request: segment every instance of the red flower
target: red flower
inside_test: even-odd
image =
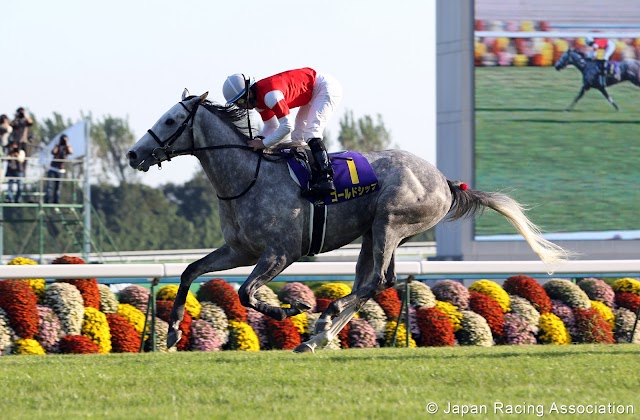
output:
[[[640,296],[630,292],[615,292],[615,303],[619,306],[628,309],[636,314],[640,305]]]
[[[539,313],[546,313],[551,311],[551,300],[542,286],[534,279],[530,277],[522,275],[509,277],[504,283],[502,288],[510,294],[519,296],[528,300]]]
[[[278,321],[269,317],[264,317],[264,319],[270,344],[272,349],[276,349],[291,350],[301,344],[301,337],[297,328],[289,318],[287,318],[281,321]]]
[[[500,305],[492,298],[485,294],[473,291],[470,291],[470,295],[469,306],[472,311],[482,316],[487,322],[494,337],[500,337],[503,335],[504,325],[504,314]]]
[[[580,343],[601,343],[610,344],[614,343],[613,333],[610,324],[593,308],[589,309],[573,308],[573,311],[575,320],[574,329],[575,333],[572,333],[573,338]]]
[[[72,336],[66,336],[61,338],[59,345],[60,353],[67,354],[95,354],[99,353],[99,348],[92,340],[85,336],[79,335]]]
[[[106,317],[110,328],[112,344],[112,352],[117,353],[121,353],[128,352],[135,353],[139,352],[141,341],[140,336],[132,325],[123,317],[117,314],[107,314]]]
[[[0,282],[0,306],[7,314],[9,321],[11,327],[19,337],[27,339],[33,339],[38,332],[39,323],[39,319],[37,307],[37,297],[27,282],[20,280],[5,280]]]
[[[349,344],[349,337],[350,325],[346,324],[344,328],[339,332],[338,336],[340,341],[341,347],[341,348],[345,349],[350,347]]]
[[[246,309],[241,303],[238,295],[231,285],[222,279],[216,278],[202,284],[196,295],[198,301],[209,301],[222,308],[229,319],[243,322],[247,321]]]
[[[191,345],[190,341],[192,318],[188,312],[184,311],[183,318],[179,326],[179,330],[182,331],[182,336],[176,347],[178,351],[186,351],[190,349]],[[156,313],[159,318],[169,323],[170,323],[170,316],[174,301],[157,300],[156,305]]]
[[[91,307],[100,310],[100,295],[97,281],[94,277],[90,279],[61,279],[60,282],[65,282],[74,285],[80,292],[83,298],[85,308],[86,307]],[[65,255],[54,260],[51,264],[85,264],[84,260],[80,258]]]
[[[435,308],[420,308],[416,310],[416,318],[420,333],[420,346],[453,346],[455,343],[455,336],[453,330],[453,326],[450,319],[445,313],[434,307]]]
[[[401,307],[401,301],[395,288],[387,288],[375,296],[374,299],[382,308],[386,315],[389,320],[397,320],[400,313]]]
[[[314,312],[324,312],[333,301],[333,300],[325,298],[316,298],[316,306]]]

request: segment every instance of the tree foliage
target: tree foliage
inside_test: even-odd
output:
[[[91,136],[93,148],[93,154],[96,158],[97,164],[100,170],[96,174],[101,182],[110,182],[118,184],[129,183],[136,181],[139,173],[130,169],[127,157],[127,153],[136,140],[134,135],[130,128],[128,120],[121,118],[109,115],[93,121],[93,117],[89,115],[89,119],[91,122]]]
[[[378,114],[375,121],[371,116],[367,115],[357,120],[354,119],[353,111],[346,111],[340,122],[340,133],[337,139],[344,149],[356,151],[368,151],[383,150],[389,147],[391,142],[391,136],[389,132],[386,128],[380,114]]]

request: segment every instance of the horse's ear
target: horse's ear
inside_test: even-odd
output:
[[[186,87],[183,91],[182,95],[182,99],[183,101],[188,97],[190,96],[189,92],[187,88]]]
[[[199,102],[203,102],[207,97],[209,93],[208,91],[206,92],[200,96],[199,101]]]

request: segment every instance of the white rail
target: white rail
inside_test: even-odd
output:
[[[41,278],[49,279],[72,278],[138,278],[143,279],[179,277],[188,265],[184,263],[166,263],[164,264],[112,264],[98,265],[94,264],[24,265],[0,266],[0,279]],[[469,278],[476,276],[508,276],[522,274],[526,275],[548,277],[549,267],[538,261],[398,261],[396,265],[396,273],[400,276],[414,275],[415,276]],[[570,261],[555,266],[553,276],[563,277],[605,276],[609,277],[622,276],[640,277],[640,260],[593,260],[589,261]],[[293,264],[283,272],[280,276],[354,276],[356,262],[298,262]],[[233,276],[248,276],[254,267],[238,267],[230,270],[208,273],[204,276],[228,277]]]

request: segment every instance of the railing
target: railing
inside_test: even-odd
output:
[[[598,276],[603,277],[640,277],[640,260],[592,260],[590,261],[570,261],[557,265],[553,274],[548,273],[549,267],[538,261],[397,261],[395,267],[397,276],[413,276],[419,279],[429,280],[445,278],[465,279],[488,278],[506,278],[513,275],[523,274],[538,278],[577,278]],[[167,263],[163,264],[117,264],[99,265],[95,264],[65,265],[11,265],[0,266],[0,279],[41,278],[50,279],[73,278],[98,278],[102,283],[135,282],[144,282],[153,279],[170,279],[175,282],[187,267],[186,263]],[[354,279],[356,262],[296,262],[289,267],[274,281],[295,281],[316,280],[334,276],[343,276],[347,279]],[[254,270],[252,266],[210,273],[200,276],[201,281],[211,277],[234,278],[244,279]]]

